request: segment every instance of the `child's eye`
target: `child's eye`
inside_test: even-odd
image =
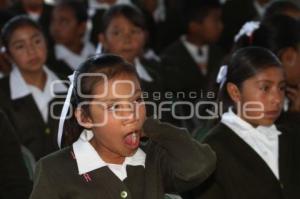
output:
[[[286,85],[283,85],[279,87],[280,91],[281,91],[285,92],[286,90]]]
[[[139,29],[134,29],[130,32],[133,34],[140,34],[141,32],[141,30]]]
[[[121,32],[117,30],[113,31],[112,30],[112,34],[115,36],[120,36],[121,34]]]
[[[107,110],[113,112],[114,111],[118,111],[116,110],[120,109],[120,103],[113,103],[115,104],[111,104],[107,106]]]
[[[137,97],[139,98],[135,99],[135,102],[139,103],[143,102],[143,98],[141,97]]]
[[[260,85],[260,90],[265,91],[263,92],[267,92],[270,88],[269,86],[265,85],[261,86]]]
[[[40,44],[42,41],[42,39],[40,38],[36,39],[34,41],[35,44]]]
[[[24,48],[24,45],[22,44],[17,44],[19,45],[15,45],[14,48],[18,50],[20,50]]]

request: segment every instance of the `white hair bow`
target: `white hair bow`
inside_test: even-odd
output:
[[[71,103],[71,98],[74,86],[74,80],[76,72],[75,70],[74,73],[68,77],[71,83],[68,89],[67,97],[66,97],[61,114],[59,122],[58,133],[57,140],[59,148],[61,148],[61,143],[63,134],[63,130],[65,119],[66,119],[69,108],[72,108]],[[72,110],[69,111],[72,112]]]
[[[217,77],[216,81],[219,85],[220,83],[220,88],[222,88],[224,83],[225,83],[227,74],[228,72],[228,66],[226,65],[224,65],[220,67]]]
[[[255,30],[259,28],[260,24],[260,22],[256,21],[250,21],[248,22],[247,22],[243,25],[238,34],[234,37],[234,41],[237,42],[240,38],[241,36],[246,35],[249,37],[252,35]]]

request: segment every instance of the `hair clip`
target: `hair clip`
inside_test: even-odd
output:
[[[220,87],[221,89],[226,80],[226,78],[228,71],[228,65],[224,65],[220,67],[217,77],[216,81],[219,85],[220,83]]]
[[[251,38],[252,38],[252,35],[255,30],[259,28],[260,24],[260,22],[256,21],[248,21],[250,22],[246,22],[242,27],[239,32],[234,38],[234,42],[237,42],[240,38],[241,36],[246,35]]]

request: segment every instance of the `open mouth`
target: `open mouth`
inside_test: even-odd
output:
[[[138,131],[134,131],[129,133],[124,137],[124,142],[126,146],[132,149],[134,149],[138,147],[140,143],[140,132]]]

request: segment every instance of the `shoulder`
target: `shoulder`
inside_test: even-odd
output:
[[[0,79],[0,88],[1,90],[5,90],[5,91],[9,90],[9,82],[10,76],[8,76],[10,75],[6,76]]]
[[[167,49],[163,50],[161,57],[164,58],[162,57],[170,55],[175,56],[171,54],[176,53],[182,51],[183,48],[184,50],[184,46],[181,40],[182,39],[178,39],[167,47],[165,48]]]
[[[75,160],[72,159],[72,149],[71,147],[67,147],[52,153],[40,159],[38,163],[41,166],[47,169],[48,168],[52,170],[57,170],[55,169],[61,170],[70,166],[70,163],[75,162],[76,164]]]
[[[9,81],[10,77],[8,76],[6,76],[0,79],[0,101],[2,104],[3,106],[3,101],[6,100],[10,101],[10,90]]]
[[[221,147],[222,147],[224,142],[225,142],[229,139],[232,139],[230,138],[231,136],[229,135],[234,135],[234,134],[231,129],[224,124],[220,122],[221,123],[219,123],[209,131],[207,135],[203,138],[203,142],[208,144],[212,146],[212,148]]]

